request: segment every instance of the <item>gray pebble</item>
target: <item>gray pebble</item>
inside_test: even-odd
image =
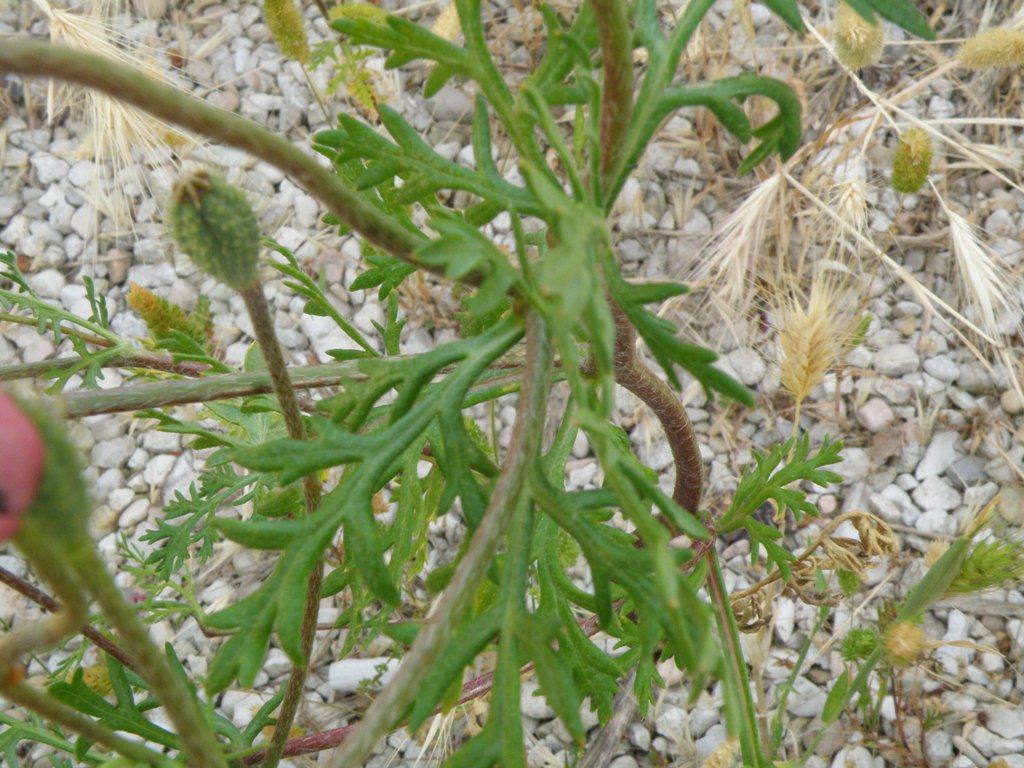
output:
[[[957,432],[947,431],[934,434],[926,449],[925,453],[915,471],[915,477],[919,480],[940,475],[960,457],[956,449],[960,438]]]
[[[765,375],[767,368],[761,356],[754,349],[740,348],[726,355],[726,359],[740,382],[747,386],[753,387],[757,385]]]
[[[95,466],[101,468],[117,468],[123,465],[135,449],[134,441],[128,435],[101,441],[94,445],[91,454],[91,463]]]
[[[949,468],[946,473],[953,486],[958,490],[962,491],[970,487],[979,485],[987,480],[987,475],[984,470],[984,461],[976,456],[966,456],[954,462]]]
[[[937,355],[937,356],[926,359],[923,364],[924,371],[931,376],[943,382],[953,382],[960,376],[960,367],[948,355]]]
[[[879,373],[886,376],[901,376],[916,371],[920,364],[920,357],[911,345],[900,343],[887,346],[877,351],[874,356],[873,363],[875,370]]]
[[[941,510],[946,511],[956,509],[961,503],[962,499],[960,493],[943,480],[937,476],[932,476],[924,479],[922,483],[912,492],[912,497],[916,505],[923,510]]]
[[[890,406],[885,400],[876,397],[868,400],[857,411],[857,418],[859,423],[870,432],[877,433],[887,428],[894,421],[894,414]]]

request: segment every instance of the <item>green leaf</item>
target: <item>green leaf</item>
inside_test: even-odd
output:
[[[581,698],[576,689],[569,667],[564,658],[564,652],[556,652],[552,646],[554,632],[540,624],[536,618],[527,615],[520,618],[516,625],[517,638],[529,657],[534,660],[534,668],[540,684],[540,692],[579,745],[586,742],[586,734],[580,714]]]
[[[228,518],[215,518],[212,522],[213,527],[230,540],[252,549],[273,551],[287,549],[294,540],[307,532],[308,524],[301,520],[240,520]]]
[[[847,696],[853,677],[848,668],[844,670],[836,679],[826,698],[821,714],[821,718],[824,723],[834,722],[846,707],[847,701]]]
[[[796,4],[795,0],[763,0],[765,5],[795,31],[803,33],[805,30],[799,9]]]
[[[908,0],[844,0],[852,8],[868,21],[874,23],[874,13],[877,13],[905,30],[926,40],[932,40],[937,39],[934,30],[928,25],[927,20]]]

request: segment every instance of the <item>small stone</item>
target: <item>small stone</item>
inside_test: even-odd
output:
[[[990,391],[994,386],[990,375],[986,367],[980,361],[972,360],[960,366],[960,374],[956,381],[958,388],[973,394],[981,394]]]
[[[263,667],[264,671],[273,679],[281,676],[288,672],[293,666],[291,661],[287,654],[279,648],[271,648],[268,653]]]
[[[62,273],[55,269],[45,269],[28,277],[28,281],[31,287],[38,293],[40,297],[48,299],[59,299],[61,294],[61,290],[66,286],[66,279]]]
[[[940,478],[936,476],[932,476],[925,479],[912,493],[912,497],[916,505],[923,510],[952,510],[958,507],[962,501],[960,493]]]
[[[131,503],[120,516],[119,523],[122,528],[129,529],[133,528],[147,519],[149,511],[149,503],[147,499],[141,498]]]
[[[985,711],[985,726],[1000,737],[1011,739],[1024,737],[1024,711],[1017,707],[999,706],[992,706]]]
[[[328,685],[333,690],[345,693],[355,693],[365,686],[370,690],[381,690],[394,676],[400,663],[398,659],[383,657],[374,658],[348,658],[332,663],[329,668],[328,677]]]
[[[998,507],[1001,516],[1006,523],[1015,526],[1024,525],[1024,486],[1014,482],[1005,484],[1000,490],[1000,501]]]
[[[670,741],[681,740],[685,732],[687,720],[687,714],[683,709],[668,703],[658,714],[655,719],[655,728],[656,732],[664,736]]]
[[[108,504],[110,508],[117,512],[123,511],[135,498],[135,493],[131,489],[125,488],[117,488],[112,491],[108,498]]]
[[[958,458],[956,447],[960,438],[958,432],[948,431],[934,434],[923,456],[914,473],[917,480],[923,480],[927,478],[940,475],[948,469]]]
[[[885,400],[876,397],[868,400],[857,411],[857,418],[860,424],[870,432],[877,433],[887,428],[894,421],[894,414],[890,406]]]
[[[100,441],[93,448],[91,452],[91,462],[94,466],[106,469],[119,467],[124,464],[135,449],[134,441],[129,436],[124,436],[113,439]]]
[[[947,383],[955,381],[960,376],[960,368],[951,358],[946,355],[938,355],[924,361],[923,367],[926,373],[939,380]]]
[[[1008,755],[1024,753],[1024,739],[1006,739],[996,735],[986,728],[978,726],[969,732],[968,737],[970,742],[987,757],[998,755]]]
[[[740,348],[726,355],[726,359],[740,382],[747,386],[754,387],[760,382],[766,373],[767,367],[759,354],[750,348]]]
[[[67,161],[48,153],[38,153],[31,156],[30,162],[35,170],[39,183],[45,187],[60,181],[67,176],[70,166]]]
[[[841,450],[842,461],[832,469],[843,478],[843,485],[849,485],[863,480],[867,477],[870,467],[870,457],[865,449],[854,447],[848,447]]]
[[[1015,389],[1008,389],[1003,392],[1000,397],[1000,404],[1005,413],[1009,415],[1016,415],[1024,411],[1024,404]]]
[[[637,722],[630,725],[628,732],[628,737],[631,745],[637,749],[644,752],[649,751],[651,743],[651,735],[649,730],[641,723]]]
[[[792,693],[787,702],[787,710],[796,717],[814,717],[820,714],[827,698],[826,692],[805,677],[798,677],[794,684]]]
[[[984,468],[985,462],[977,456],[966,456],[954,462],[945,473],[955,488],[962,491],[968,488],[985,482],[987,478]]]
[[[940,728],[931,728],[925,735],[925,751],[932,765],[948,765],[948,761],[953,755],[953,742],[952,737],[945,731]]]
[[[706,757],[712,754],[726,739],[728,735],[724,725],[716,724],[709,729],[706,734],[696,741],[695,746],[698,754],[702,757]]]
[[[621,755],[613,760],[609,765],[609,768],[639,768],[639,765],[634,757],[630,755]]]
[[[549,720],[555,717],[555,713],[542,695],[538,693],[540,687],[536,681],[530,680],[523,683],[521,689],[521,710],[523,715],[539,720]]]
[[[698,737],[704,734],[710,728],[721,720],[721,714],[718,710],[708,707],[697,707],[689,713],[690,733],[693,737]]]
[[[886,376],[901,376],[918,370],[920,363],[920,357],[911,345],[900,343],[890,345],[876,352],[873,361],[874,369],[880,374]]]
[[[474,107],[472,99],[461,90],[446,84],[433,98],[430,103],[432,110],[433,116],[436,121],[469,122],[472,118]]]
[[[859,746],[843,748],[837,753],[831,764],[832,768],[872,768],[873,764],[870,752],[864,747]]]

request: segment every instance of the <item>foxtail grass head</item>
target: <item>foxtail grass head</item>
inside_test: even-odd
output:
[[[310,63],[310,51],[303,18],[301,12],[296,6],[294,0],[264,0],[263,8],[265,21],[279,49],[289,59],[303,64]]]
[[[892,178],[892,186],[895,191],[906,194],[912,194],[918,192],[927,180],[933,157],[932,141],[924,130],[915,128],[908,131],[901,136],[893,161]]]
[[[840,62],[851,69],[860,69],[876,63],[881,59],[885,42],[884,29],[877,18],[872,22],[865,19],[846,2],[840,2],[838,6],[835,25],[834,44],[835,53]]]
[[[182,176],[174,187],[168,219],[174,238],[181,249],[202,269],[221,282],[238,291],[243,291],[258,283],[257,265],[259,250],[259,227],[254,211],[243,193],[219,177],[204,171],[197,171]]]
[[[982,32],[966,41],[957,52],[957,62],[963,67],[976,70],[1011,67],[1018,67],[1024,65],[1024,30],[1005,28],[994,28]]]

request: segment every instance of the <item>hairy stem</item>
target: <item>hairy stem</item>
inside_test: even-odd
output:
[[[422,240],[368,203],[313,157],[281,137],[244,118],[213,106],[142,74],[138,70],[103,57],[65,47],[26,39],[6,38],[0,49],[0,72],[48,77],[70,82],[103,92],[123,103],[132,105],[170,123],[195,132],[215,141],[242,149],[272,164],[291,176],[304,188],[323,202],[339,220],[385,251],[422,269],[439,272],[444,269],[421,264],[412,253]]]
[[[80,713],[27,683],[5,679],[0,682],[0,692],[6,698],[26,710],[35,712],[47,720],[108,748],[137,763],[165,768],[178,768],[179,764],[163,755],[138,743],[119,736],[100,724],[81,715]]]
[[[625,138],[630,126],[632,112],[633,86],[633,70],[631,33],[625,0],[591,0],[598,28],[601,47],[603,70],[603,85],[601,93],[600,133],[601,155],[601,181],[603,194],[607,182],[614,177],[624,158]]]
[[[507,528],[513,512],[519,505],[527,474],[541,447],[551,365],[551,352],[543,322],[534,312],[527,319],[526,359],[518,408],[509,448],[486,511],[461,562],[449,585],[435,605],[433,614],[404,658],[394,679],[374,702],[352,734],[345,740],[340,753],[330,765],[346,768],[363,765],[376,743],[398,722],[415,698],[419,687],[445,649],[459,621],[469,606]]]
[[[269,306],[261,285],[257,283],[241,292],[276,395],[279,401],[288,434],[292,439],[301,440],[308,437],[294,388],[290,381],[288,368],[275,332]],[[316,632],[322,577],[322,564],[318,564],[311,573],[308,582],[301,631],[301,640],[304,662],[293,666],[270,744],[263,764],[267,768],[275,768],[279,762],[301,701]],[[316,473],[310,473],[303,478],[306,514],[313,514],[320,505],[321,489]]]
[[[615,376],[618,383],[635,395],[651,409],[663,427],[673,456],[676,476],[673,498],[683,509],[696,514],[699,510],[703,484],[703,465],[692,424],[678,397],[638,356],[635,350],[636,332],[621,308],[611,300],[611,305],[616,327],[615,350]]]
[[[135,354],[110,358],[102,362],[102,368],[132,368],[153,370],[191,377],[199,377],[210,368],[206,364],[187,361],[176,362],[169,357],[157,355]],[[73,356],[0,367],[0,381],[4,381],[40,377],[51,371],[59,371],[74,367],[82,362],[82,358]]]
[[[212,729],[199,708],[197,701],[183,678],[174,671],[163,654],[153,642],[137,614],[136,608],[128,603],[90,542],[87,546],[81,546],[72,553],[76,572],[96,600],[105,615],[117,632],[123,646],[134,660],[137,672],[149,682],[166,710],[188,759],[189,765],[198,768],[228,768]]]

